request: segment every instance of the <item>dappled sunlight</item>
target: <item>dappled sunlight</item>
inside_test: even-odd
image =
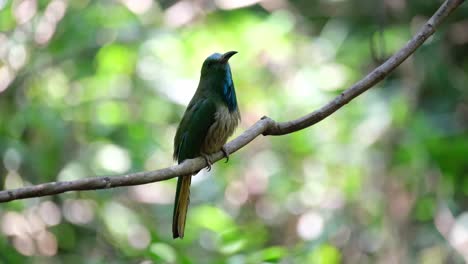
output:
[[[61,221],[61,212],[58,206],[53,202],[49,201],[45,201],[40,204],[38,210],[39,215],[44,223],[48,226],[53,226],[58,225]]]
[[[8,36],[4,33],[0,32],[0,58],[2,58],[4,60],[9,52],[9,48],[8,46],[9,40]]]
[[[296,72],[286,80],[285,86],[289,87],[288,92],[289,101],[296,104],[302,104],[319,105],[328,97],[318,89],[319,86],[317,77],[319,76],[317,70],[306,67],[301,69]]]
[[[44,13],[44,18],[45,16],[49,22],[53,23],[58,23],[64,17],[67,6],[66,2],[62,0],[52,0],[47,6]]]
[[[37,26],[37,28],[35,36],[35,40],[37,44],[43,45],[50,41],[56,29],[56,25],[55,24],[44,17],[44,18],[40,20]]]
[[[156,182],[158,183],[153,183],[131,187],[129,189],[129,193],[131,198],[139,202],[145,203],[164,204],[172,204],[174,199],[175,189],[173,185],[170,185],[164,182]]]
[[[151,241],[151,237],[149,232],[147,228],[146,227],[139,224],[135,224],[130,226],[129,225],[128,240],[129,244],[136,249],[143,249],[147,248]]]
[[[103,217],[106,226],[113,240],[117,243],[123,243],[130,246],[136,250],[141,250],[148,249],[151,253],[159,256],[159,257],[171,259],[175,258],[171,248],[162,243],[152,243],[152,236],[148,227],[141,224],[137,216],[133,210],[117,202],[109,202],[104,205],[102,218]]]
[[[188,23],[195,17],[200,10],[196,3],[188,0],[180,1],[177,2],[166,10],[164,16],[164,20],[167,25],[171,27],[178,27]]]
[[[249,194],[247,190],[247,187],[243,182],[234,180],[230,182],[228,186],[226,187],[225,196],[226,201],[231,205],[237,207],[242,206],[247,200],[249,196]]]
[[[97,170],[101,169],[112,172],[120,173],[127,172],[131,165],[131,163],[128,151],[116,145],[110,144],[105,144],[97,148],[96,154],[94,158]]]
[[[225,212],[221,209],[206,205],[208,206],[199,206],[193,209],[192,218],[193,218],[192,222],[197,226],[202,227],[215,232],[221,232],[229,229],[234,226],[233,219]]]
[[[96,206],[95,202],[91,200],[77,199],[68,199],[64,201],[62,211],[63,209],[63,214],[66,220],[72,223],[77,224],[87,224],[94,220],[95,216],[95,212],[94,211]]]
[[[47,229],[61,223],[61,214],[57,205],[50,201],[45,201],[36,206],[30,207],[21,213],[9,211],[3,213],[0,219],[2,233],[12,239],[12,244],[19,253],[26,256],[38,255],[47,256],[53,256],[57,254],[58,248],[58,244],[56,236]]]
[[[153,3],[153,1],[151,0],[121,0],[127,7],[128,9],[137,14],[142,14],[148,11],[152,7]]]
[[[46,90],[48,97],[43,99],[49,105],[53,107],[56,106],[62,105],[65,98],[70,92],[70,88],[69,81],[66,76],[64,72],[59,69],[51,69],[43,72],[43,77],[45,81],[45,87],[42,87]],[[34,97],[35,95],[30,94]]]
[[[250,169],[245,172],[244,177],[246,187],[247,187],[248,194],[259,195],[265,192],[267,188],[268,184],[268,177],[264,171],[257,167],[251,167]]]
[[[337,210],[342,209],[345,205],[346,200],[344,194],[339,188],[329,187],[326,191],[321,204],[320,203],[320,208],[326,209],[329,210]]]
[[[31,19],[33,18],[37,11],[37,1],[35,0],[15,0],[13,4],[14,8],[14,9],[13,13],[16,19],[19,24],[23,24],[27,22]]]
[[[39,216],[37,211],[37,207],[33,207],[28,209],[24,212],[24,214],[28,223],[28,233],[31,234],[36,234],[43,230],[45,230],[46,226],[44,222],[40,216]]]
[[[298,221],[297,228],[297,232],[300,237],[306,240],[311,240],[315,239],[319,237],[323,231],[324,227],[324,223],[325,221],[322,215],[316,212],[311,211],[304,214],[300,216]]]
[[[329,63],[331,64],[326,64],[319,67],[312,75],[318,81],[316,85],[319,88],[328,91],[334,91],[342,89],[344,85],[348,82],[347,71],[346,67],[342,65],[337,64],[333,64]]]
[[[449,241],[458,252],[464,257],[465,261],[468,261],[468,213],[466,211],[456,218],[452,228],[450,232],[449,239]]]
[[[176,251],[170,245],[162,243],[152,243],[150,247],[150,252],[158,257],[158,259],[162,259],[164,261],[168,263],[176,263],[177,259],[178,259]]]
[[[19,236],[13,238],[13,244],[16,250],[23,255],[27,256],[31,256],[35,254],[36,251],[34,242],[32,238],[28,237],[19,237]]]
[[[45,231],[38,233],[36,239],[38,250],[38,251],[41,255],[48,256],[52,256],[56,255],[58,248],[58,246],[56,238],[52,233]]]
[[[380,103],[369,104],[368,107],[370,111],[369,115],[362,120],[356,128],[353,136],[357,144],[360,148],[366,148],[370,146],[380,139],[384,133],[388,130],[391,123],[391,119],[388,106],[380,102]]]
[[[27,34],[32,33],[37,44],[42,45],[48,43],[53,36],[56,30],[56,25],[63,19],[67,6],[66,2],[62,0],[53,0],[48,3],[44,11],[38,9],[38,4],[37,0],[16,0],[12,2],[12,13],[16,21],[21,27],[16,28],[13,34],[14,38],[9,38],[0,32],[0,58],[4,63],[0,63],[0,92],[7,89],[16,76],[16,72],[22,69],[28,63],[30,56],[30,51],[27,45],[29,40]]]
[[[5,189],[12,189],[19,188],[24,186],[24,183],[22,177],[15,171],[9,171],[5,177],[4,186]]]
[[[67,164],[62,168],[57,177],[59,181],[68,181],[75,180],[83,178],[87,176],[86,173],[85,169],[81,164],[76,162],[72,162],[72,163]]]
[[[154,152],[147,156],[144,166],[145,170],[156,170],[162,167],[167,167],[174,164],[173,157],[170,155],[168,155],[168,151],[164,151],[159,149],[160,150],[155,150]]]
[[[261,2],[264,0],[215,0],[216,5],[222,9],[235,9],[250,6]]]
[[[270,178],[276,173],[277,173],[281,165],[281,161],[277,159],[277,157],[275,153],[268,151],[261,151],[253,155],[249,161],[248,166],[245,170],[243,176],[243,183],[242,183],[245,187],[246,195],[260,195],[266,192],[269,182]]]
[[[341,46],[345,44],[345,40],[347,39],[349,31],[348,25],[342,21],[338,19],[331,19],[326,23],[322,29],[318,38],[314,40],[314,43],[320,51],[315,54],[318,55],[322,54],[320,62],[335,61],[337,53]]]
[[[14,79],[15,75],[14,76],[14,72],[9,66],[3,65],[4,66],[0,66],[0,92],[5,91],[3,90],[7,89],[10,84]]]
[[[15,212],[7,212],[2,215],[2,230],[5,235],[22,237],[27,236],[27,234],[29,229],[27,220],[26,219],[23,215]]]
[[[21,44],[17,44],[17,45],[12,46],[8,55],[8,62],[10,66],[11,66],[13,70],[18,70],[22,68],[25,65],[27,57],[27,53],[26,48],[25,46]]]
[[[49,42],[56,30],[56,26],[59,21],[63,18],[67,5],[65,1],[61,0],[54,0],[49,2],[43,13],[38,20],[33,22],[36,24],[34,39],[37,44],[43,45]],[[16,0],[14,4],[14,14],[16,19],[19,24],[24,24],[31,21],[37,12],[37,0]]]
[[[195,91],[195,89],[198,84],[198,82],[194,80],[188,79],[175,79],[177,80],[173,81],[169,84],[169,82],[166,83],[167,85],[165,89],[166,95],[174,101],[179,103],[182,105],[186,105],[190,102],[191,97]]]

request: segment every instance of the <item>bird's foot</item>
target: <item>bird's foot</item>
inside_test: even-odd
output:
[[[212,162],[208,155],[206,154],[201,154],[201,155],[205,160],[207,164],[207,171],[211,171],[212,163]]]
[[[227,163],[229,160],[229,154],[225,147],[223,146],[221,150],[223,152],[224,156],[226,159],[225,163]]]

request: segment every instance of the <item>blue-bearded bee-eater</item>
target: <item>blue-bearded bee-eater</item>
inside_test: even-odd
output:
[[[237,51],[230,51],[223,54],[215,53],[206,58],[202,66],[200,79],[198,87],[186,110],[177,130],[174,142],[174,152],[173,157],[180,163],[186,159],[190,159],[200,156],[204,157],[208,165],[208,170],[211,170],[211,162],[208,157],[208,155],[222,150],[228,161],[228,154],[223,147],[227,140],[233,133],[240,120],[240,114],[238,108],[235,90],[230,67],[228,61]],[[189,201],[191,179],[192,175],[178,177],[173,216],[173,238],[183,238]]]

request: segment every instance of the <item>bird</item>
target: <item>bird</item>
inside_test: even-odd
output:
[[[223,54],[215,53],[207,57],[202,65],[199,83],[197,89],[185,111],[177,129],[174,141],[174,147],[173,158],[180,164],[185,160],[201,156],[206,160],[208,172],[210,170],[212,163],[208,155],[222,150],[227,163],[229,159],[229,154],[224,147],[227,140],[233,133],[241,119],[240,113],[238,107],[235,89],[231,71],[228,61],[238,51],[229,51]],[[190,197],[190,188],[192,175],[178,176],[174,206],[172,230],[174,239],[184,237],[184,233],[187,214]]]

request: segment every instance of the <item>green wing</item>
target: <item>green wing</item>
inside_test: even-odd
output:
[[[191,103],[187,109],[181,122],[178,128],[174,142],[174,157],[179,163],[186,159],[194,158],[200,155],[200,150],[210,127],[215,121],[214,116],[215,118],[216,104],[207,98],[199,98],[196,103]]]
[[[178,128],[174,142],[174,157],[179,163],[186,159],[193,158],[200,155],[200,150],[209,129],[214,122],[214,117],[216,110],[216,105],[210,100],[206,98],[197,98],[190,103]],[[190,199],[190,192],[191,176],[178,177],[173,218],[173,237],[175,238],[184,236],[184,232],[187,212]]]

